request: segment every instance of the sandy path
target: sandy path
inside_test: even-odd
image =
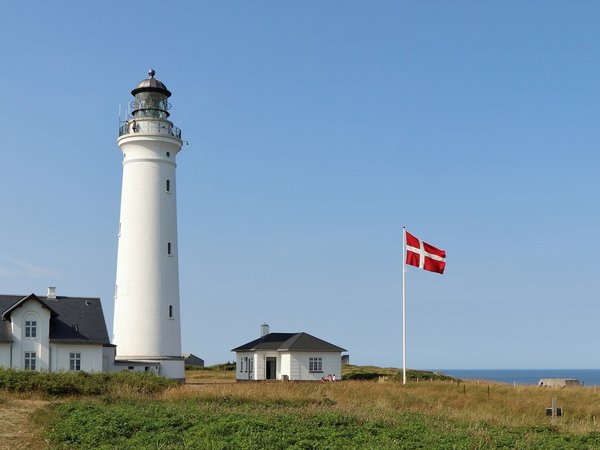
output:
[[[44,406],[47,402],[39,400],[26,400],[0,397],[0,449],[33,449],[44,448],[36,438],[36,434],[28,422],[29,416],[36,410]]]

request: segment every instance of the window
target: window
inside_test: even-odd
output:
[[[36,369],[36,352],[24,352],[24,369],[26,370],[30,370],[35,371]]]
[[[240,358],[240,372],[243,372],[244,363],[243,365],[244,359],[242,358]]]
[[[169,313],[169,318],[172,319],[173,317],[173,306],[171,305],[170,304],[168,309]]]
[[[253,371],[253,358],[251,357],[244,357],[245,362],[245,372],[248,373],[252,373]],[[242,364],[242,369],[244,365],[244,364]]]
[[[166,181],[166,191],[169,192],[170,192],[170,181],[168,178]]]
[[[168,242],[167,249],[168,256],[169,255],[173,254],[171,252],[171,242]]]
[[[37,336],[37,321],[31,320],[26,320],[25,323],[25,337],[28,338],[36,338]]]
[[[322,366],[322,357],[310,357],[309,360],[309,372],[321,372],[323,371]]]
[[[79,352],[71,352],[70,355],[70,366],[69,370],[72,371],[77,371],[81,370],[81,353]]]

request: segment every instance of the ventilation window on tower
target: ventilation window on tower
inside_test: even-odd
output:
[[[173,306],[171,305],[169,305],[169,318],[172,319],[173,317]]]
[[[166,192],[170,192],[170,181],[168,178],[166,181]]]
[[[167,247],[167,251],[168,255],[172,255],[171,242],[168,242]]]

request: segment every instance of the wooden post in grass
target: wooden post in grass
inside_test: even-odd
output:
[[[553,396],[550,408],[546,408],[546,415],[551,417],[551,421],[553,425],[556,423],[557,418],[562,416],[562,408],[557,407],[557,398]]]

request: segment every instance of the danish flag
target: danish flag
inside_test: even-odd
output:
[[[406,231],[404,229],[406,248],[406,253],[405,260],[406,264],[418,267],[425,270],[443,274],[446,263],[446,252],[420,240]]]

